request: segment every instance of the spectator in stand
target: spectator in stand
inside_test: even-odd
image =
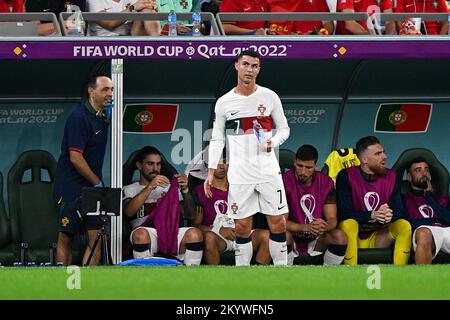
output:
[[[169,0],[156,0],[157,8],[157,12],[162,13],[168,13],[173,10],[177,13],[188,13],[197,11],[201,11],[197,0],[181,0],[177,1]],[[191,29],[185,26],[185,24],[189,24],[189,20],[180,20],[178,17],[177,22],[177,35],[190,35]],[[169,28],[167,20],[159,21],[161,31],[160,32],[161,35],[168,35]]]
[[[225,34],[230,35],[266,35],[270,33],[266,21],[238,21],[234,22],[227,22],[223,24]],[[232,0],[224,0],[220,6],[220,11],[223,12],[268,12],[269,10],[269,6],[266,0],[244,0],[240,1]]]
[[[402,13],[448,13],[449,11],[447,4],[445,0],[397,0],[395,8],[394,7],[395,12]],[[449,25],[448,21],[443,22],[437,21],[425,21],[420,24],[424,27],[420,34],[437,35],[447,35],[449,30]],[[397,21],[397,26],[401,31],[402,25],[402,21]],[[420,29],[415,31],[421,31]]]
[[[25,8],[24,5],[23,0],[0,0],[0,13],[20,13],[25,12]]]
[[[337,12],[354,13],[367,13],[371,14],[376,12],[391,13],[393,12],[393,0],[381,0],[380,4],[375,0],[337,0]],[[349,34],[362,35],[369,34],[369,29],[366,21],[346,20],[348,21],[338,21],[337,25],[336,34]],[[387,20],[385,28],[385,34],[396,34],[395,22]]]
[[[270,21],[269,23],[271,32],[275,34],[287,35],[295,33],[296,34],[333,34],[334,30],[334,23],[331,21]],[[330,12],[326,0],[268,0],[270,12]]]
[[[135,22],[124,20],[101,20],[89,23],[88,35],[93,36],[126,36],[130,34],[134,36],[143,35],[159,35],[159,23],[156,21],[135,21]],[[87,7],[89,12],[121,12],[125,13],[134,12],[141,12],[146,13],[157,12],[157,8],[155,0],[138,0],[137,2],[133,3],[128,0],[119,0],[118,2],[113,0],[104,0],[100,1],[96,0],[87,0]]]
[[[70,12],[78,10],[78,9],[83,12],[86,10],[86,0],[74,0],[70,1],[52,0],[34,0],[26,2],[26,12],[50,12],[55,14],[58,19],[60,14],[60,13],[69,11]],[[38,25],[38,31],[39,35],[44,36],[49,36],[55,34],[54,24],[50,22],[46,21],[41,21]]]

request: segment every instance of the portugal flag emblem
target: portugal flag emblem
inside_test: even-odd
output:
[[[169,133],[173,131],[176,123],[178,112],[178,105],[174,104],[130,104],[125,107],[123,122],[123,131],[129,133]]]
[[[398,104],[380,104],[375,121],[374,132],[388,132],[413,133],[426,132],[430,121],[432,110],[432,104],[420,103],[402,103]]]

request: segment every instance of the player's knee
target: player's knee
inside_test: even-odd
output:
[[[273,233],[282,233],[286,231],[286,220],[284,216],[282,215],[278,216],[274,216],[270,217],[269,222],[270,231]]]
[[[396,230],[398,230],[398,233],[404,235],[411,235],[412,229],[410,224],[407,220],[403,219],[399,219],[392,223],[395,225]]]
[[[58,236],[58,244],[65,247],[70,247],[72,239],[73,238],[69,235],[61,232]]]
[[[208,250],[214,250],[217,246],[217,235],[214,233],[210,231],[209,231],[204,234],[204,238],[205,248]]]
[[[186,230],[185,239],[187,243],[198,242],[203,242],[203,235],[201,230],[197,228],[190,228],[187,232]]]
[[[348,238],[355,237],[357,236],[359,230],[359,226],[357,221],[353,219],[345,219],[347,220],[343,220],[339,225],[339,229],[343,231],[346,235]]]
[[[431,231],[427,228],[420,228],[416,230],[415,236],[416,244],[419,246],[431,246],[433,239]]]
[[[149,235],[147,231],[143,228],[138,228],[133,232],[132,239],[132,243],[135,244],[146,244],[151,242],[151,240]]]
[[[342,230],[338,229],[334,229],[331,233],[332,244],[339,245],[346,245],[348,242],[348,238],[346,234]]]
[[[251,233],[251,226],[249,225],[237,223],[236,222],[235,227],[236,234],[242,237],[249,237]]]

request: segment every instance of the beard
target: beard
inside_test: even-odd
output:
[[[310,177],[303,175],[298,175],[297,177],[299,182],[302,184],[308,184],[311,178],[312,177]]]
[[[154,176],[152,178],[152,175],[156,175],[155,176],[160,174],[159,172],[153,171],[155,172],[142,173],[143,177],[149,182],[151,182],[153,180]]]
[[[386,167],[380,164],[376,164],[378,165],[369,166],[369,169],[377,176],[384,176],[386,173]]]
[[[414,179],[412,182],[413,186],[414,186],[419,189],[426,189],[428,185],[426,179],[421,180],[417,179]]]

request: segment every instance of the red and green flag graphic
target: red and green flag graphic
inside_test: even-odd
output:
[[[169,133],[173,131],[176,123],[178,112],[178,104],[129,104],[125,107],[123,122],[123,131],[129,133]]]
[[[387,132],[412,133],[425,132],[427,131],[432,111],[432,104],[420,103],[400,103],[398,104],[380,104],[375,121],[375,132]]]

